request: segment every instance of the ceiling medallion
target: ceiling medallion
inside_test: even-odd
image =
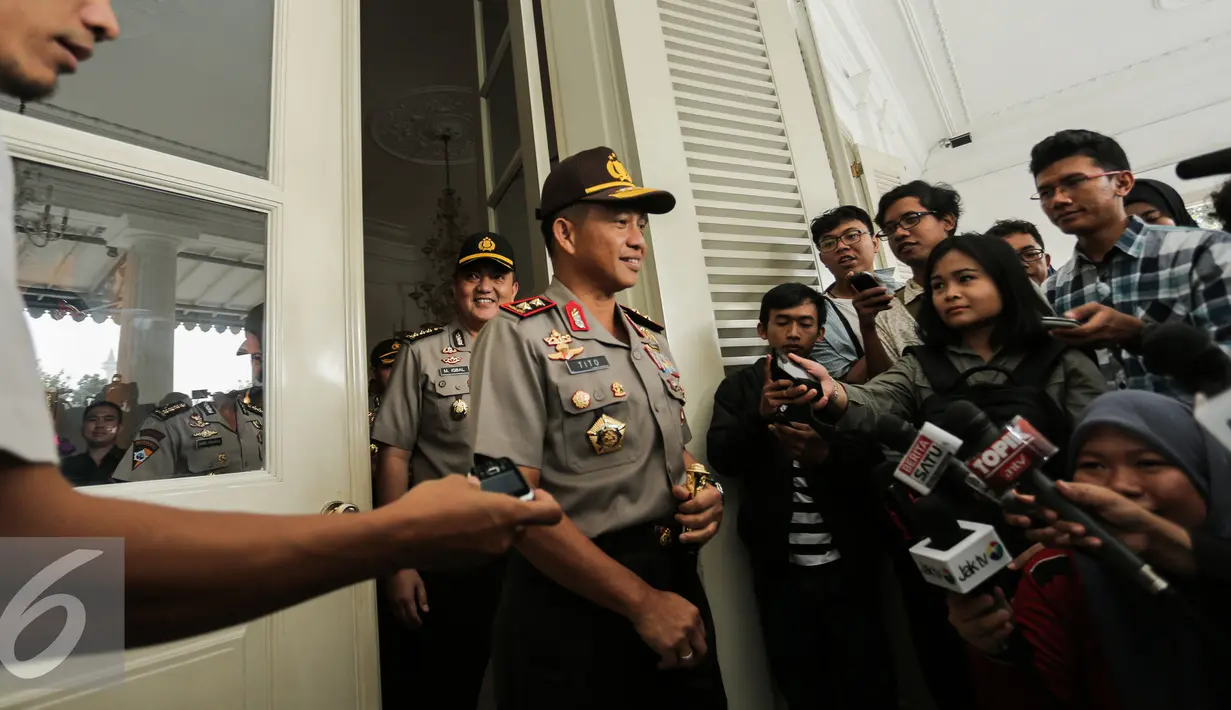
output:
[[[468,163],[475,161],[477,146],[476,113],[478,109],[478,100],[473,89],[457,86],[434,86],[413,90],[385,107],[374,111],[371,123],[371,135],[376,144],[390,155],[412,163],[443,166],[446,162],[445,146],[441,136],[448,135],[448,161],[452,164]]]

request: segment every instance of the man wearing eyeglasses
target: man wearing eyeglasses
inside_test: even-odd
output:
[[[812,357],[823,364],[833,376],[849,383],[861,383],[890,368],[893,361],[882,343],[879,330],[879,314],[894,307],[904,308],[892,295],[901,287],[892,268],[875,270],[874,266],[881,240],[876,237],[871,217],[860,206],[844,205],[829,210],[813,220],[810,229],[822,263],[836,280],[824,291],[827,327],[813,350]],[[861,272],[874,273],[881,287],[859,290],[850,283],[851,275]]]
[[[1030,279],[1037,285],[1042,285],[1053,272],[1050,255],[1045,251],[1044,241],[1037,228],[1033,223],[1023,220],[1006,219],[998,221],[986,232],[985,236],[1004,240],[1016,251]]]
[[[905,347],[920,344],[915,320],[925,292],[926,266],[931,252],[941,241],[955,234],[962,211],[960,196],[950,187],[916,180],[893,189],[880,198],[876,220],[881,228],[876,236],[887,241],[895,256],[912,270],[912,278],[894,296],[906,309],[888,309],[878,317],[878,325],[883,335],[881,341],[892,361],[899,360]]]
[[[1213,230],[1152,226],[1126,213],[1124,201],[1135,182],[1126,153],[1112,138],[1087,130],[1065,130],[1043,140],[1032,149],[1030,167],[1043,211],[1058,228],[1078,239],[1074,256],[1046,281],[1045,292],[1057,312],[1082,322],[1080,327],[1052,330],[1052,336],[1073,346],[1099,348],[1099,364],[1112,386],[1155,391],[1189,401],[1192,395],[1176,389],[1162,378],[1148,373],[1139,350],[1142,333],[1148,323],[1182,321],[1206,330],[1219,346],[1231,353],[1231,235]]]

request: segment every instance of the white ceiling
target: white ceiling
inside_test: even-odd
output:
[[[957,183],[1026,162],[1030,145],[1056,129],[1084,127],[1121,137],[1138,169],[1160,168],[1189,155],[1231,144],[1231,121],[1193,121],[1196,114],[1231,102],[1231,84],[1224,75],[1231,62],[1231,2],[1222,0],[1033,0],[1029,2],[990,2],[986,0],[859,0],[853,4],[900,96],[899,110],[908,112],[929,153],[924,174]],[[957,150],[937,146],[941,139],[970,131],[975,144]],[[1148,129],[1170,123],[1167,145]]]

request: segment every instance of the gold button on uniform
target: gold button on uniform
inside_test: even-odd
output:
[[[585,409],[589,407],[591,403],[591,396],[589,393],[582,390],[577,390],[572,396],[571,400],[574,406],[580,409]]]

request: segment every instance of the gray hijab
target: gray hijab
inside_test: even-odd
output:
[[[1125,708],[1138,709],[1171,707],[1198,710],[1231,707],[1231,696],[1219,686],[1222,669],[1211,672],[1209,650],[1192,619],[1163,599],[1152,598],[1085,555],[1074,557],[1101,646]],[[1189,406],[1162,395],[1141,391],[1123,390],[1106,393],[1093,401],[1076,428],[1069,448],[1071,465],[1096,428],[1109,425],[1139,440],[1182,470],[1205,500],[1208,511],[1202,530],[1214,536],[1231,539],[1231,456],[1194,418]]]

